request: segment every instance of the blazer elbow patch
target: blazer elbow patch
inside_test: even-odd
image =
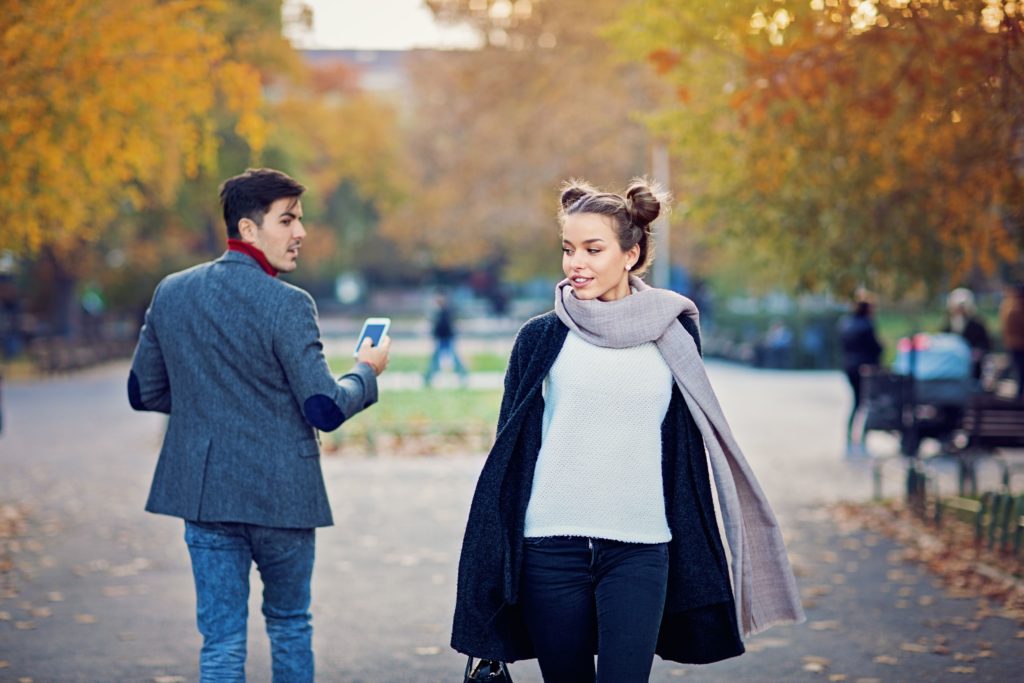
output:
[[[325,395],[319,394],[310,397],[303,403],[303,412],[307,420],[312,426],[321,431],[332,431],[338,428],[345,420],[345,415],[332,399]]]
[[[146,410],[142,398],[140,384],[137,376],[134,371],[130,371],[128,382],[128,396],[129,402],[132,408],[137,411],[141,411]]]

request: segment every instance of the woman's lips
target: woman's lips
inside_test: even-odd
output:
[[[587,278],[579,276],[572,276],[570,280],[571,285],[576,288],[581,288],[586,286],[593,281],[593,278]]]

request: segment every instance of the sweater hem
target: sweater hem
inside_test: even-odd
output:
[[[538,528],[532,528],[524,533],[524,538],[538,538],[558,536],[563,537],[572,537],[595,538],[629,543],[648,544],[656,544],[672,542],[671,530],[666,529],[665,533],[651,534],[646,534],[627,533],[620,530],[561,526],[546,526]]]

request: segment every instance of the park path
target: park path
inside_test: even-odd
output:
[[[4,430],[0,442],[0,509],[9,518],[28,515],[19,540],[5,552],[15,569],[0,574],[0,681],[66,682],[137,681],[172,683],[195,680],[199,638],[194,629],[192,585],[180,520],[146,514],[142,510],[163,427],[162,416],[132,413],[125,398],[126,364],[115,364],[70,377],[6,384]],[[686,667],[656,660],[653,681],[924,681],[961,680],[960,661],[926,652],[933,642],[952,642],[965,659],[987,652],[969,665],[972,681],[1010,680],[1024,661],[1017,623],[996,617],[979,619],[976,601],[947,597],[921,568],[900,563],[893,542],[876,535],[838,528],[820,506],[839,500],[865,500],[872,492],[867,463],[842,457],[842,423],[848,400],[842,375],[830,372],[786,373],[712,363],[710,374],[739,439],[782,521],[808,609],[809,624],[776,628],[751,640],[747,656],[706,667]],[[429,458],[331,456],[323,461],[337,526],[319,531],[313,604],[318,680],[352,683],[459,681],[463,659],[447,647],[459,543],[481,453]],[[254,593],[251,608],[249,673],[252,681],[269,680],[267,646]],[[533,661],[512,665],[516,683],[540,681]],[[885,479],[887,495],[898,495],[902,475],[895,464]],[[882,451],[896,446],[883,440],[873,445]]]

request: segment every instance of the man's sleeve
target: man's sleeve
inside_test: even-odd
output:
[[[159,286],[146,313],[144,322],[134,354],[128,380],[128,398],[133,409],[140,411],[151,411],[171,414],[171,400],[170,385],[166,367],[154,321],[154,309],[159,291]]]
[[[283,368],[292,391],[296,398],[308,423],[319,431],[332,431],[340,427],[343,422],[376,402],[378,397],[376,375],[369,365],[359,362],[347,373],[336,379],[332,376],[324,356],[315,304],[312,298],[304,292],[295,289],[289,296],[276,317],[273,336],[274,351]]]

